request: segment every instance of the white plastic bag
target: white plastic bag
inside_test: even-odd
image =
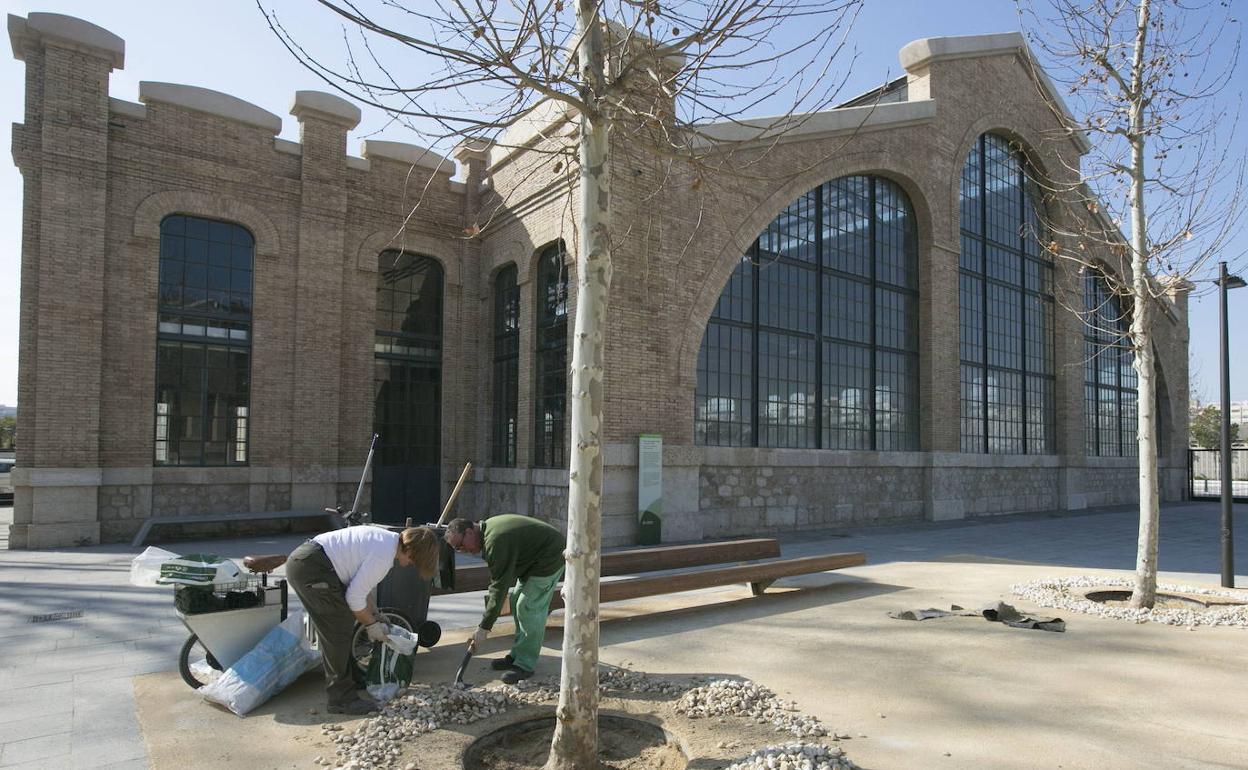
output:
[[[199,689],[199,693],[206,699],[224,706],[239,716],[245,715],[285,688],[301,675],[320,662],[320,653],[312,648],[303,635],[303,612],[292,612],[284,622],[274,628],[251,650],[213,682]]]
[[[242,573],[238,566],[232,561],[213,554],[187,554],[164,561],[159,568],[160,575],[156,583],[162,585],[174,584],[206,586],[226,584],[240,580]]]
[[[414,653],[418,640],[418,636],[414,633],[400,626],[392,625],[387,625],[387,635],[388,639],[385,643],[395,651],[402,655],[410,655]]]
[[[366,690],[376,701],[385,702],[391,699],[410,683],[412,676],[415,649],[418,641],[417,635],[399,626],[387,625],[387,640],[383,643],[375,643],[366,675]]]
[[[132,560],[130,572],[130,583],[135,586],[146,587],[154,587],[162,584],[157,581],[160,577],[160,567],[164,562],[179,558],[177,554],[155,547],[149,547]]]

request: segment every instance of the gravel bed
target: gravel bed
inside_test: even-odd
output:
[[[384,768],[397,768],[404,742],[450,724],[469,724],[503,712],[510,706],[547,702],[558,691],[541,686],[518,688],[505,685],[490,685],[469,689],[448,685],[430,685],[414,683],[403,693],[385,704],[379,713],[362,721],[358,729],[348,731],[338,724],[328,724],[321,730],[337,744],[336,757],[317,757],[315,764],[347,770],[380,770]]]
[[[802,742],[770,746],[757,750],[728,766],[725,770],[856,770],[857,766],[845,756],[840,748]]]
[[[720,716],[738,716],[752,719],[759,724],[771,724],[777,732],[788,732],[799,738],[825,736],[828,731],[816,717],[798,713],[795,702],[778,699],[773,692],[749,680],[735,680],[719,679],[689,690],[676,703],[676,711],[691,718],[700,718]]]
[[[516,686],[494,684],[464,688],[449,684],[433,685],[414,683],[353,730],[338,724],[326,724],[321,731],[336,744],[335,757],[316,757],[315,765],[341,770],[414,770],[415,764],[400,764],[404,742],[449,725],[466,725],[504,712],[511,707],[552,704],[559,696],[559,680],[555,676],[529,679]],[[773,692],[748,680],[708,680],[704,678],[668,678],[604,665],[599,672],[599,688],[606,694],[612,691],[678,697],[676,711],[691,718],[736,716],[773,726],[776,732],[788,732],[800,738],[824,736],[829,733],[817,718],[799,713],[795,703],[777,698]],[[835,770],[854,767],[838,748],[798,743],[763,748],[730,767],[740,770]]]
[[[1131,590],[1134,580],[1126,578],[1083,576],[1043,579],[1012,586],[1015,595],[1042,606],[1140,623],[1151,622],[1191,628],[1199,626],[1227,626],[1248,628],[1248,604],[1220,606],[1216,605],[1205,608],[1136,609],[1091,601],[1084,596],[1088,589],[1102,587]],[[1182,585],[1158,583],[1158,592],[1233,599],[1248,602],[1248,593],[1229,589],[1221,590]]]

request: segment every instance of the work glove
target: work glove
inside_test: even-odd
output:
[[[369,639],[375,642],[386,642],[388,639],[388,628],[386,624],[379,622],[374,622],[364,627]]]
[[[480,627],[478,627],[468,641],[469,648],[474,651],[482,645],[488,636],[489,632],[488,630]]]

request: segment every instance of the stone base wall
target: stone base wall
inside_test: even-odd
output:
[[[931,472],[932,477],[930,510],[932,519],[953,519],[1058,509],[1062,507],[1060,489],[1060,470],[1054,464],[1029,464],[1023,468],[1012,465],[983,467],[979,465],[968,467],[934,467]]]
[[[1130,503],[1136,499],[1138,482],[1135,461],[1125,458],[1078,458],[1070,465],[1057,456],[1028,457],[922,453],[827,452],[671,446],[664,448],[663,541],[669,542],[927,520],[943,520]],[[310,499],[313,489],[303,489],[289,469],[261,468],[205,469],[41,469],[36,476],[18,473],[10,547],[31,548],[129,541],[147,517],[290,510],[298,493]],[[561,528],[566,527],[567,471],[555,469],[478,468],[464,486],[452,515],[479,519],[502,513],[531,515]],[[603,544],[609,548],[638,542],[636,446],[616,443],[604,448]],[[181,533],[187,537],[263,534],[324,527],[320,520],[186,525]],[[340,468],[325,505],[352,506],[362,468]],[[1186,468],[1160,468],[1163,501],[1186,499]],[[366,485],[362,508],[369,511],[370,488]]]
[[[911,467],[816,467],[726,466],[702,466],[699,476],[699,508],[705,536],[714,537],[856,525],[867,525],[923,519],[924,469]]]
[[[304,498],[315,499],[305,484],[293,481],[294,474],[286,468],[245,467],[241,468],[176,468],[22,469],[16,480],[14,521],[10,536],[11,548],[36,548],[130,541],[146,519],[154,516],[171,517],[215,514],[295,510],[292,500],[302,492]],[[292,521],[268,520],[222,524],[188,524],[183,526],[179,536],[190,538],[321,530],[324,520],[309,519]],[[338,499],[325,499],[317,508],[341,504],[349,508],[354,497],[361,468],[338,469],[339,482],[331,486]],[[356,482],[345,481],[354,475]]]

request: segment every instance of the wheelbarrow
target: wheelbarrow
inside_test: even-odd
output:
[[[269,581],[266,573],[234,582],[203,587],[194,586],[178,587],[179,592],[199,590],[209,606],[187,606],[188,602],[180,602],[176,614],[190,633],[179,652],[179,671],[184,681],[193,688],[199,688],[214,678],[213,671],[220,672],[226,670],[250,651],[271,630],[287,618],[289,606],[286,580]],[[245,601],[239,601],[243,597],[252,597]]]

